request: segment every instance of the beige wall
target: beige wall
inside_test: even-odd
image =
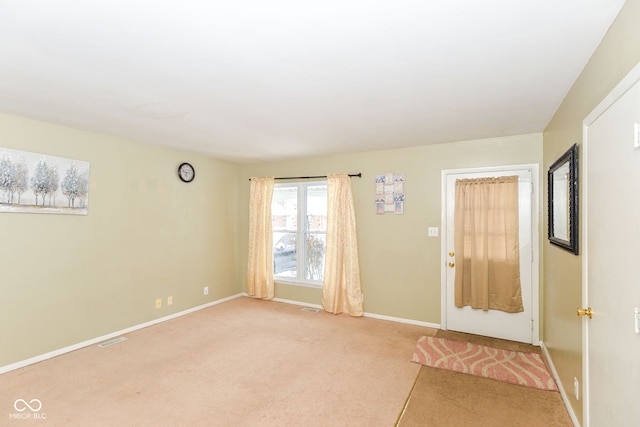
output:
[[[551,164],[574,143],[582,144],[582,124],[584,119],[640,60],[640,26],[638,22],[640,15],[640,0],[629,0],[552,119],[544,133],[544,166],[546,171]],[[544,300],[544,339],[576,415],[582,420],[582,400],[577,401],[573,395],[573,377],[578,378],[582,384],[582,358],[581,321],[576,315],[576,307],[580,307],[582,300],[581,269],[583,256],[576,256],[546,243],[544,247]],[[589,226],[600,226],[594,223]]]
[[[272,163],[241,166],[191,153],[152,146],[7,115],[0,115],[0,146],[90,162],[89,216],[2,213],[1,258],[5,267],[0,284],[4,297],[0,303],[0,336],[9,344],[0,353],[0,367],[193,307],[243,291],[246,256],[249,176],[270,174],[278,176],[322,174],[334,171],[362,172],[365,178],[352,180],[357,210],[365,309],[371,313],[434,323],[440,323],[440,238],[427,238],[427,226],[440,226],[441,170],[542,162],[542,138],[540,134]],[[389,172],[406,174],[407,203],[405,215],[374,215],[374,175]],[[319,289],[277,285],[276,297],[311,303],[320,303]],[[175,169],[182,160],[195,165],[198,174],[194,182],[186,185],[177,179]],[[164,301],[161,310],[153,307],[157,297]],[[202,296],[203,286],[210,286],[210,296]],[[173,306],[166,306],[166,297],[173,296]]]
[[[2,294],[0,301],[0,367],[241,292],[238,259],[238,196],[240,192],[240,166],[191,153],[134,143],[116,138],[0,114],[0,147],[21,150],[86,161],[90,163],[89,215],[85,216],[40,214],[0,213],[0,287]],[[179,182],[175,169],[183,161],[190,161],[196,168],[196,180],[190,184]],[[163,298],[163,308],[155,309],[155,298]],[[209,296],[203,296],[203,286],[210,286]],[[166,306],[167,296],[173,296],[173,306]]]
[[[393,150],[368,152],[302,160],[285,161],[244,166],[243,172],[244,188],[241,214],[243,219],[242,241],[247,242],[249,176],[291,176],[324,175],[333,172],[362,173],[364,178],[352,178],[352,187],[357,218],[360,263],[365,312],[376,314],[439,324],[441,303],[441,239],[427,236],[427,226],[441,226],[441,170],[448,169],[484,167],[517,164],[540,164],[542,159],[542,134],[526,135]],[[401,173],[406,176],[405,190],[406,198],[404,215],[376,215],[374,205],[374,177],[387,172]],[[322,303],[320,290],[279,284],[276,288],[276,297],[317,304]],[[242,263],[246,263],[246,249],[243,249]]]

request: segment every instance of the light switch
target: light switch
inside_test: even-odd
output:
[[[636,334],[640,334],[640,308],[636,307],[634,309],[634,329]]]
[[[438,237],[439,233],[439,231],[438,227],[428,227],[428,236],[431,237]]]

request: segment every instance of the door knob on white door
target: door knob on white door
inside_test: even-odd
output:
[[[580,317],[587,315],[591,320],[593,313],[591,306],[586,309],[582,308],[577,308],[577,315]]]

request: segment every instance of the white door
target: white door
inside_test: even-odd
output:
[[[627,426],[640,425],[640,335],[635,329],[635,309],[640,306],[640,150],[640,134],[640,67],[639,65],[585,121],[583,152],[584,185],[583,198],[583,307],[593,307],[593,318],[583,317],[583,421],[585,426]]]
[[[526,168],[512,169],[507,168],[473,172],[465,171],[443,171],[443,183],[446,183],[445,190],[446,223],[444,227],[446,244],[444,248],[444,294],[442,327],[446,329],[528,343],[538,344],[537,317],[537,297],[534,306],[532,216],[533,206],[533,168],[537,179],[537,165],[532,165]],[[454,218],[455,198],[455,181],[459,179],[487,177],[510,176],[519,175],[520,265],[521,282],[524,311],[520,313],[508,313],[497,310],[485,311],[468,307],[459,308],[455,306],[454,290],[455,276]]]

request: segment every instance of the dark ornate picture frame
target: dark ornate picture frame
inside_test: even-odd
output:
[[[579,178],[578,169],[578,145],[576,143],[550,166],[548,173],[548,238],[550,243],[578,255],[578,208],[579,204],[578,187]]]

